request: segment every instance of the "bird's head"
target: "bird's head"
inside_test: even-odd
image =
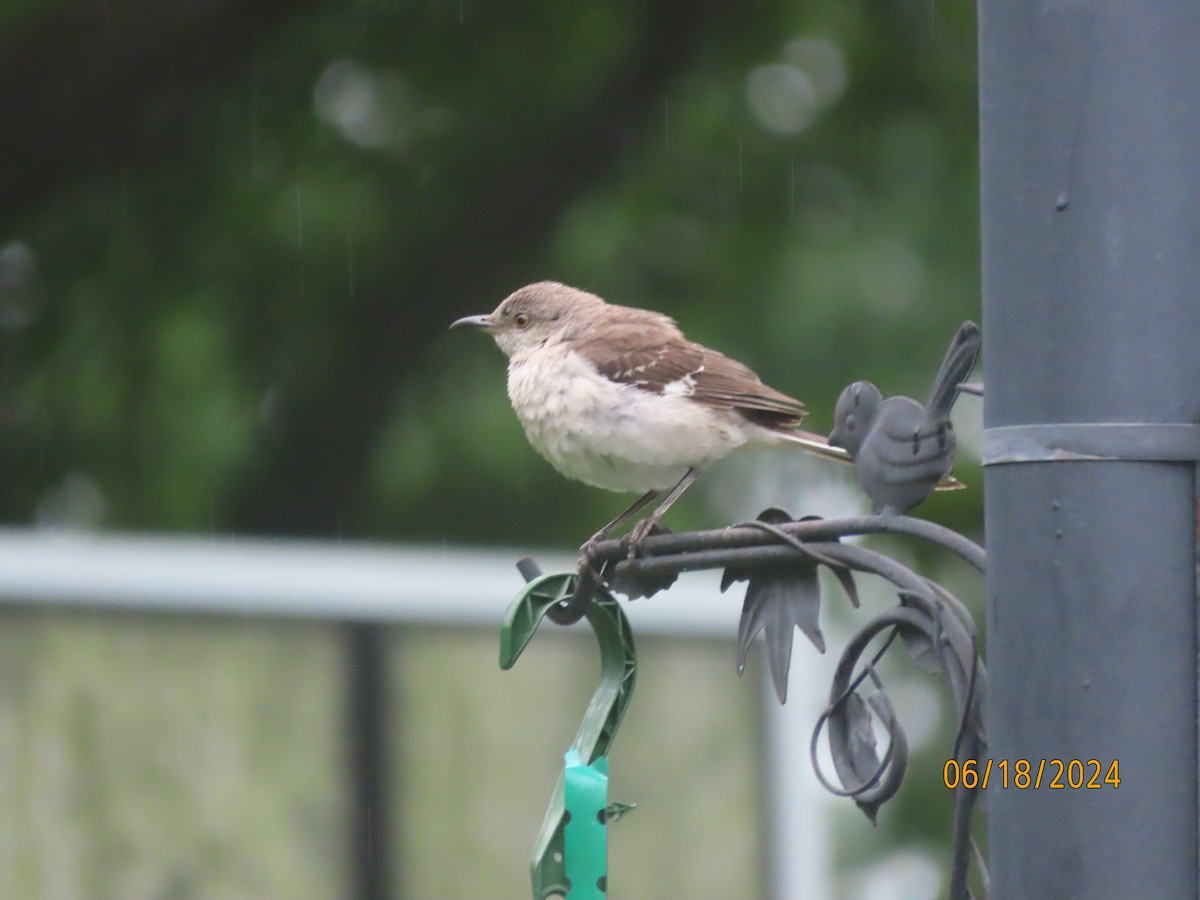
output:
[[[490,333],[503,352],[510,357],[515,357],[553,341],[570,338],[586,327],[592,313],[605,305],[602,299],[592,294],[555,282],[538,282],[521,288],[510,295],[490,314],[465,317],[452,323],[451,328],[466,327]]]
[[[843,448],[853,456],[857,456],[868,431],[878,412],[882,403],[882,395],[875,385],[865,380],[850,385],[843,390],[836,404],[834,418],[835,426],[828,438],[829,445]]]

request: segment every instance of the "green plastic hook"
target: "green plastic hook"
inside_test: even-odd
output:
[[[591,780],[605,776],[607,754],[633,693],[636,671],[636,657],[631,628],[617,600],[602,586],[597,586],[584,615],[598,638],[601,660],[601,677],[567,757],[569,771],[573,765],[577,776],[579,767],[591,770]],[[565,840],[568,820],[580,824],[578,816],[568,816],[564,792],[564,779],[560,776],[536,842],[531,867],[534,900],[545,900],[557,894],[571,898],[602,897],[606,889],[604,829],[597,838],[577,838],[568,845]],[[507,670],[515,664],[545,615],[558,604],[567,602],[575,593],[578,577],[576,573],[540,576],[532,580],[510,604],[501,627],[500,666]],[[574,894],[568,872],[577,876],[589,873]],[[603,824],[616,819],[616,814],[603,809],[587,819],[603,815]],[[584,834],[577,826],[571,833]],[[594,791],[587,795],[594,801]]]

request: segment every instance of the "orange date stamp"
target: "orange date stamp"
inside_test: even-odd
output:
[[[987,788],[992,784],[1004,789],[1075,789],[1116,789],[1120,787],[1119,761],[1114,759],[1106,765],[1097,759],[1019,759],[956,760],[948,759],[943,768],[943,782],[946,788],[953,790],[960,786],[970,790]]]

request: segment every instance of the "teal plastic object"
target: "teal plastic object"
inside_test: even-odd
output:
[[[576,900],[605,897],[607,876],[606,845],[607,823],[618,816],[608,811],[603,797],[590,815],[585,811],[595,802],[585,790],[584,810],[568,816],[564,782],[574,763],[568,763],[556,786],[536,843],[530,867],[534,900],[546,900],[557,895]],[[631,698],[636,678],[636,654],[630,625],[616,599],[602,586],[597,587],[585,615],[599,642],[601,665],[600,679],[568,755],[582,770],[573,774],[586,782],[603,775],[606,798],[607,754]],[[509,606],[501,626],[500,667],[507,670],[513,666],[550,608],[573,597],[578,575],[571,573],[541,576],[529,583]],[[595,819],[599,829],[582,829],[581,819]],[[578,827],[567,832],[568,818]],[[604,811],[601,825],[599,809]]]
[[[605,900],[607,885],[607,758],[602,756],[589,765],[583,763],[577,750],[572,749],[565,754],[564,777],[564,801],[567,814],[564,829],[566,876],[571,886],[567,896],[571,900]]]

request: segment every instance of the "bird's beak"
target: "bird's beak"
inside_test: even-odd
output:
[[[477,330],[490,331],[494,329],[493,321],[489,315],[474,315],[458,319],[449,326],[452,329],[466,327]]]

